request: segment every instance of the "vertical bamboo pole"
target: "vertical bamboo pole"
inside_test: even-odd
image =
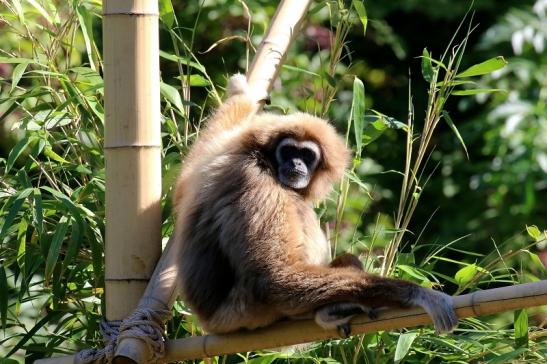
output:
[[[157,0],[105,0],[103,4],[103,37],[105,96],[105,140],[104,144],[106,163],[106,227],[105,272],[106,320],[121,320],[133,311],[142,295],[161,252],[161,213],[160,209],[161,187],[161,165],[159,61],[158,6]],[[133,362],[122,359],[117,363]]]

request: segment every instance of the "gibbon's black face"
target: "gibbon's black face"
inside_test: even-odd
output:
[[[288,137],[281,140],[277,146],[275,153],[277,165],[277,176],[279,181],[286,186],[295,189],[302,189],[307,187],[321,158],[321,151],[318,145],[312,141],[298,141],[292,138]]]

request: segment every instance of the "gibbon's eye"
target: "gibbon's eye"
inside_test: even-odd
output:
[[[284,146],[280,149],[280,154],[281,160],[285,161],[295,157],[298,153],[298,149],[294,146],[288,145]]]
[[[302,148],[298,150],[301,157],[308,166],[311,166],[317,159],[316,153],[312,150],[308,148]]]

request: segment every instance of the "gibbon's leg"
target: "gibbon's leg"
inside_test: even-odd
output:
[[[343,302],[339,303],[332,303],[317,309],[315,313],[315,320],[317,324],[325,329],[331,329],[336,328],[341,336],[346,338],[350,336],[351,330],[350,320],[355,316],[361,314],[367,314],[369,318],[374,319],[377,317],[377,313],[375,309],[362,304],[351,302]],[[363,267],[361,261],[354,255],[346,253],[335,258],[328,266],[335,268],[344,267],[352,267],[361,271],[363,271]]]
[[[457,325],[457,318],[453,309],[452,297],[440,292],[406,281],[375,276],[357,271],[355,267],[335,268],[301,264],[297,263],[286,267],[279,267],[264,283],[269,289],[267,300],[272,304],[284,315],[291,316],[313,311],[320,307],[333,303],[360,303],[374,308],[384,306],[398,307],[421,306],[431,317],[437,332],[449,332]]]

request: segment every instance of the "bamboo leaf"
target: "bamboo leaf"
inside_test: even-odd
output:
[[[529,328],[527,311],[525,309],[521,309],[514,312],[514,319],[515,341],[515,349],[522,347],[528,347],[528,330]]]
[[[12,200],[13,198],[13,202],[5,219],[4,219],[2,228],[0,232],[0,242],[7,233],[8,229],[11,227],[14,220],[21,208],[26,198],[29,196],[33,189],[29,188],[22,191],[17,195],[9,199]]]
[[[18,142],[10,152],[7,160],[5,173],[7,174],[11,169],[13,166],[15,162],[19,157],[26,149],[31,142],[34,141],[35,137],[29,136],[25,136]]]
[[[24,73],[25,72],[27,67],[30,62],[22,62],[15,66],[12,75],[12,79],[10,93],[12,93],[17,86]]]
[[[503,92],[507,92],[506,90],[502,89],[468,89],[464,90],[458,90],[452,91],[452,94],[456,96],[466,96],[480,94],[486,93]]]
[[[353,0],[352,3],[356,11],[360,21],[363,27],[363,35],[365,35],[367,30],[368,18],[365,6],[364,7],[364,2],[359,0]]]
[[[490,59],[478,64],[472,66],[460,73],[455,76],[457,78],[469,77],[482,75],[491,73],[504,67],[508,63],[502,56],[498,56]]]
[[[174,11],[171,0],[159,0],[159,13],[161,21],[169,27],[167,28],[172,28],[173,24],[174,24],[175,16]]]
[[[60,220],[56,227],[55,232],[48,250],[48,254],[46,259],[45,272],[45,276],[46,284],[50,281],[55,265],[59,257],[60,250],[66,234],[68,226],[68,218],[64,215]]]
[[[464,150],[468,159],[469,159],[469,155],[465,143],[458,130],[448,113],[444,110],[443,109],[442,114],[444,119],[450,127],[458,139]]]
[[[160,90],[161,94],[166,100],[177,108],[180,112],[184,114],[184,112],[182,100],[180,94],[176,88],[172,86],[165,83],[161,82],[160,86]]]
[[[361,80],[355,76],[353,86],[353,95],[351,111],[352,120],[354,128],[354,132],[357,151],[355,155],[359,156],[361,152],[363,143],[364,115],[365,115],[365,95],[364,86]]]
[[[9,290],[6,274],[3,263],[0,267],[0,290],[3,294],[0,295],[0,320],[3,330],[6,330],[7,317]]]
[[[395,352],[394,363],[400,363],[408,353],[411,347],[413,342],[417,338],[418,333],[406,333],[400,335],[397,344]]]
[[[470,264],[465,267],[459,270],[455,275],[455,279],[459,286],[461,287],[465,285],[471,281],[476,275],[479,271],[477,265],[475,264]]]
[[[93,30],[93,18],[85,6],[81,5],[76,7],[77,16],[80,26],[81,30],[81,34],[83,35],[86,51],[91,69],[96,70],[97,68],[94,61],[93,50],[94,39]]]
[[[542,239],[541,232],[537,226],[536,225],[532,225],[530,226],[526,226],[526,228],[528,235],[534,239],[536,241],[538,241]]]
[[[425,81],[430,82],[431,82],[433,78],[434,72],[431,60],[429,53],[425,47],[423,50],[421,65],[421,71]]]
[[[33,191],[33,195],[34,205],[33,214],[34,224],[33,222],[34,227],[38,230],[39,234],[42,234],[43,230],[43,214],[42,199],[40,190],[38,188],[34,188]]]

